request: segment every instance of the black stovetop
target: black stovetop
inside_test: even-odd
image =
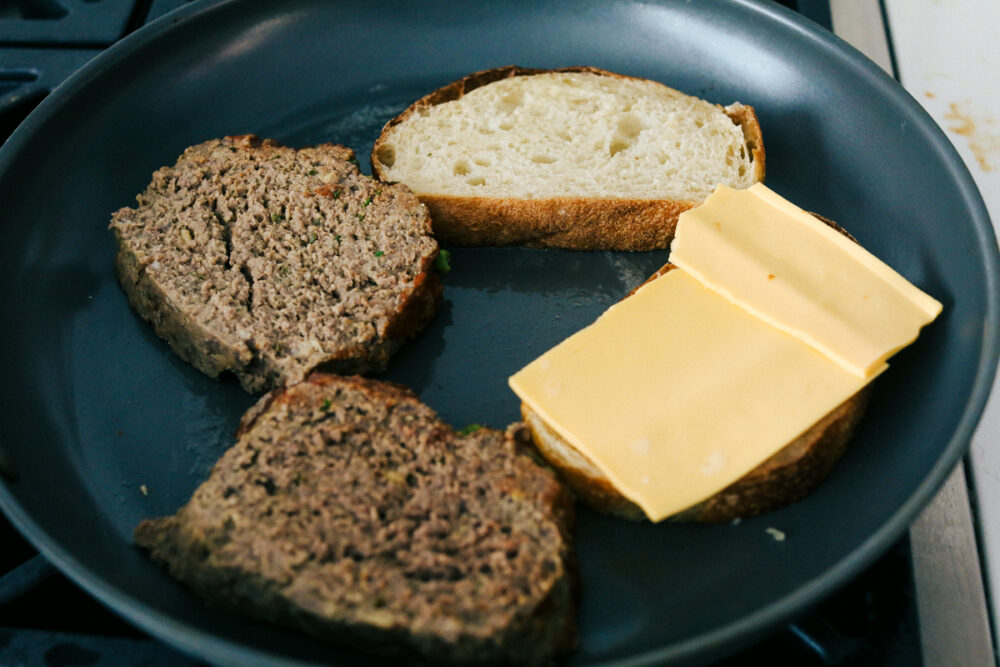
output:
[[[54,667],[76,665],[194,665],[201,664],[139,631],[94,600],[50,565],[0,516],[0,665],[45,665]],[[727,667],[755,662],[809,666],[878,664],[892,667],[919,664],[921,655],[909,542],[905,538],[876,563],[823,603],[749,648],[718,664]],[[190,1],[187,0],[9,0],[0,4],[0,142],[6,138],[50,90],[91,58],[133,30]],[[829,0],[781,0],[785,5],[830,28]]]

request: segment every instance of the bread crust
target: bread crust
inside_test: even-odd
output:
[[[645,200],[630,198],[591,198],[569,197],[533,199],[452,196],[417,194],[429,209],[435,234],[442,243],[463,246],[489,246],[522,245],[530,247],[552,247],[585,250],[624,250],[635,251],[667,248],[673,236],[678,215],[701,202],[682,200]],[[385,181],[385,173],[378,157],[386,140],[387,131],[411,116],[438,104],[459,99],[470,91],[502,79],[553,72],[589,73],[608,77],[637,80],[641,79],[592,67],[573,67],[545,69],[506,66],[472,73],[423,97],[387,123],[375,143],[371,156],[372,174]],[[765,174],[765,154],[761,129],[754,109],[748,105],[734,103],[721,109],[743,130],[746,145],[753,158],[755,181],[763,181]]]
[[[845,452],[848,444],[867,408],[872,392],[870,383],[831,411],[797,438],[739,479],[710,497],[669,519],[678,521],[721,522],[763,514],[806,497],[829,474]],[[583,503],[600,512],[631,520],[645,520],[646,516],[641,508],[623,495],[591,461],[557,433],[523,401],[521,407],[522,418],[530,430],[536,447]],[[677,267],[668,263],[627,294],[626,299],[644,285]],[[855,238],[832,220],[814,213],[812,215],[856,242]]]
[[[626,199],[584,199],[565,197],[534,200],[430,195],[418,195],[430,212],[435,235],[442,243],[460,246],[503,246],[514,245],[582,250],[601,250],[608,249],[637,251],[668,247],[673,237],[679,215],[700,202]]]

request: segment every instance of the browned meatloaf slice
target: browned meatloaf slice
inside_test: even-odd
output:
[[[380,184],[359,172],[351,149],[329,144],[297,150],[249,135],[208,141],[185,150],[174,166],[158,169],[146,190],[137,197],[138,207],[117,210],[110,225],[119,246],[115,269],[132,305],[182,357],[213,378],[226,369],[234,372],[248,391],[257,392],[304,378],[316,366],[344,374],[382,370],[391,354],[430,319],[440,302],[441,284],[432,267],[438,252],[426,209],[405,186]]]
[[[327,639],[353,642],[378,651],[406,652],[430,661],[544,664],[575,643],[575,583],[571,547],[572,499],[551,472],[521,451],[523,430],[514,426],[506,433],[485,428],[458,435],[403,386],[367,379],[314,373],[304,382],[267,394],[243,418],[236,443],[216,464],[211,474],[176,515],[144,521],[135,530],[135,540],[183,582],[208,600]]]

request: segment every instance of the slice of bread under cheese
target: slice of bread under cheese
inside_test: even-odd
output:
[[[871,381],[887,368],[886,359],[916,338],[921,328],[938,316],[942,306],[846,236],[759,184],[741,191],[722,186],[702,205],[681,216],[667,269],[604,313],[595,323],[562,342],[510,378],[510,385],[522,400],[522,412],[543,455],[559,470],[581,499],[597,509],[630,518],[718,521],[757,514],[801,498],[825,477],[844,450],[867,401]]]
[[[509,66],[471,74],[420,99],[385,126],[372,151],[372,172],[382,180],[406,183],[429,208],[437,239],[456,245],[519,245],[591,249],[645,250],[668,247],[679,214],[704,200],[719,183],[742,189],[764,178],[764,151],[760,128],[753,108],[737,103],[722,107],[651,81],[584,67],[542,70]]]

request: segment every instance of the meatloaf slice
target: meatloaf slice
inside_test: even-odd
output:
[[[234,446],[226,452],[187,504],[172,516],[143,521],[135,531],[135,541],[186,585],[210,601],[324,638],[360,644],[372,650],[407,654],[431,661],[535,664],[549,661],[575,644],[575,575],[571,545],[572,500],[553,475],[522,451],[524,432],[518,425],[505,433],[485,428],[458,435],[404,387],[375,380],[313,373],[303,382],[266,394],[244,417]]]
[[[426,209],[405,186],[380,184],[359,172],[351,149],[329,144],[296,150],[250,135],[212,140],[186,149],[174,166],[158,169],[135,207],[114,212],[110,226],[118,243],[116,270],[130,302],[179,355],[213,378],[226,369],[235,373],[247,391],[258,392],[302,379],[316,367],[347,374],[381,370],[401,342],[421,329],[437,309],[441,295],[440,281],[432,267],[438,252]]]

